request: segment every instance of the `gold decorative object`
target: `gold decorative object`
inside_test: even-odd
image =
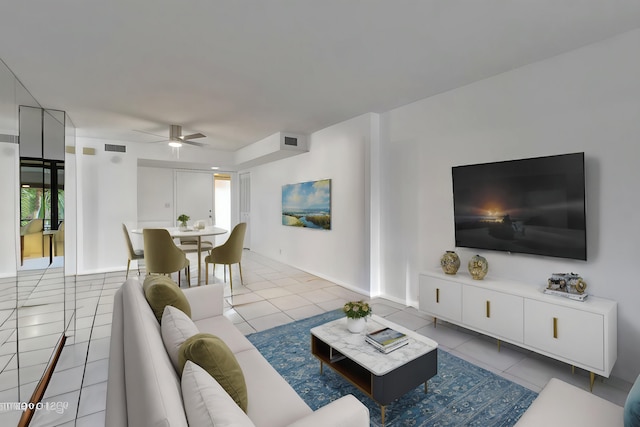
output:
[[[458,255],[453,251],[447,251],[441,256],[440,262],[442,269],[446,274],[455,275],[460,267],[460,259]]]
[[[479,255],[474,255],[470,260],[468,264],[468,269],[473,279],[478,280],[482,280],[486,275],[488,271],[488,264],[487,260],[483,257]]]

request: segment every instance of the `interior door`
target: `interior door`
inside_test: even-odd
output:
[[[251,248],[251,231],[250,212],[251,208],[250,201],[250,172],[239,174],[240,186],[239,207],[240,213],[240,222],[244,222],[247,223],[247,228],[244,241],[244,248]]]
[[[214,178],[213,174],[208,172],[186,171],[176,171],[176,205],[176,212],[174,216],[176,219],[180,214],[185,214],[190,217],[188,225],[192,225],[199,220],[204,220],[211,225],[215,224],[214,207]],[[178,226],[177,219],[174,225]]]

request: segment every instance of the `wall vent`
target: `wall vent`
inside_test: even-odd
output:
[[[284,139],[284,145],[291,146],[298,146],[298,138],[287,136],[285,136]]]
[[[118,152],[125,153],[126,151],[126,146],[122,145],[109,144],[105,144],[105,151],[112,152]]]

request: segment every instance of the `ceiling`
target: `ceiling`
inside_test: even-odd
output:
[[[367,112],[381,112],[635,29],[640,27],[640,1],[636,0],[288,0],[140,0],[118,1],[88,0],[4,0],[0,17],[0,56],[43,107],[66,110],[77,127],[77,136],[143,142],[163,139],[147,133],[168,136],[169,124],[182,125],[184,133],[203,132],[208,138],[197,140],[216,150],[234,150],[281,131],[307,134]]]

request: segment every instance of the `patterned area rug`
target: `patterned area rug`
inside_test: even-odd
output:
[[[428,381],[428,394],[422,385],[387,406],[385,427],[403,426],[512,426],[538,395],[534,392],[439,349],[438,350],[438,374]],[[268,330],[248,335],[249,339],[272,365],[289,383],[311,408],[315,410],[346,394],[353,394],[370,409],[371,426],[380,426],[381,413],[378,405],[330,368],[325,368],[322,376],[319,371],[319,361],[310,354],[310,329],[314,327],[343,316],[340,309]]]

